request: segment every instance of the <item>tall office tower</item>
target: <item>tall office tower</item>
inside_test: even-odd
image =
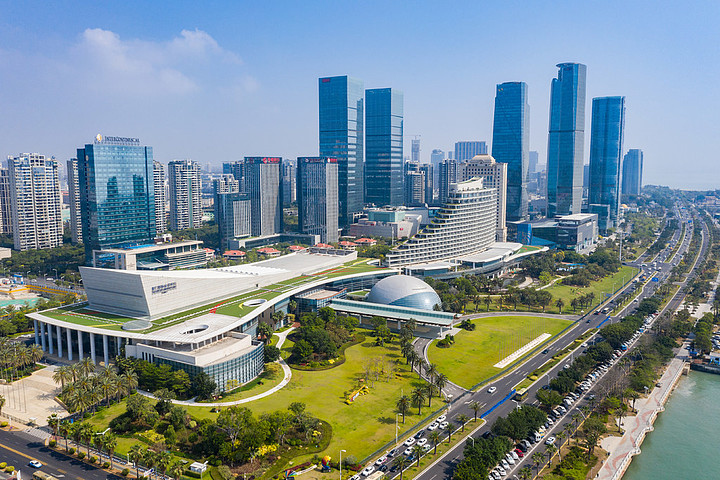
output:
[[[9,170],[6,168],[0,168],[0,233],[7,235],[12,234],[12,228],[11,199]]]
[[[82,225],[80,205],[79,179],[78,174],[78,164],[77,159],[73,158],[67,161],[67,173],[70,214],[70,226],[72,242],[74,244],[83,243],[82,230]]]
[[[319,155],[338,159],[338,180],[340,227],[353,223],[353,218],[363,210],[365,189],[364,184],[365,173],[364,140],[365,136],[364,127],[365,112],[364,107],[365,92],[363,82],[346,76],[319,78]]]
[[[365,198],[366,202],[378,205],[402,205],[404,201],[403,123],[403,93],[393,88],[366,89],[366,135]]]
[[[642,187],[643,159],[643,151],[639,149],[630,149],[625,155],[623,160],[622,179],[622,194],[631,195],[639,195],[641,191]]]
[[[296,179],[296,165],[294,161],[290,159],[284,159],[282,165],[282,181],[283,205],[288,206],[297,200]]]
[[[529,174],[532,174],[538,172],[539,153],[536,151],[529,151],[529,163],[528,170]]]
[[[87,263],[93,263],[93,250],[152,241],[156,235],[155,216],[154,171],[152,146],[141,146],[138,138],[112,137],[103,137],[98,134],[93,143],[77,150],[82,226]]]
[[[202,206],[201,181],[200,177],[201,169],[200,164],[191,160],[175,160],[168,163],[168,175],[170,210],[170,229],[176,231],[191,228],[199,228],[202,224]]]
[[[460,162],[471,159],[478,155],[488,155],[487,143],[484,141],[461,141],[455,143],[454,152],[454,160]]]
[[[424,175],[424,202],[429,204],[433,204],[434,194],[434,168],[432,164],[420,164],[420,170]]]
[[[506,207],[507,219],[511,221],[520,221],[528,219],[529,119],[528,90],[526,82],[507,82],[497,85],[496,91],[493,130],[492,155],[498,163],[507,163],[507,192]]]
[[[165,181],[165,168],[163,164],[157,161],[153,161],[153,183],[155,199],[155,217],[156,231],[157,235],[161,235],[167,231],[167,227]]]
[[[44,155],[24,153],[16,157],[8,156],[8,163],[14,246],[15,250],[45,249],[61,246],[63,242],[62,205],[59,178],[58,163],[53,159],[47,159]]]
[[[584,199],[588,197],[589,193],[590,183],[590,165],[586,163],[583,167],[583,197]]]
[[[244,160],[232,162],[227,162],[223,163],[223,174],[229,174],[233,175],[235,179],[239,181],[239,187],[240,191],[244,191]]]
[[[442,204],[447,200],[450,190],[450,185],[458,182],[458,163],[452,159],[442,160],[439,166],[439,192],[438,203]]]
[[[620,193],[621,163],[623,148],[625,113],[625,97],[620,96],[593,98],[592,105],[589,188],[589,194],[588,201],[590,213],[593,213],[593,205],[608,205],[608,216],[598,218],[599,229],[605,231],[614,228],[617,224],[620,211]]]
[[[245,185],[251,201],[251,236],[264,236],[282,232],[282,223],[283,217],[281,187],[281,169],[282,159],[278,157],[245,157]]]
[[[337,242],[339,237],[339,228],[338,163],[337,159],[329,157],[298,157],[297,162],[298,221],[300,230],[304,233],[320,236],[321,242],[326,243]]]
[[[416,139],[412,139],[411,150],[411,161],[416,162],[420,162],[420,139],[418,138],[414,138]]]
[[[582,188],[585,110],[586,88],[586,65],[571,63],[562,63],[557,65],[559,69],[558,77],[552,80],[551,87],[550,118],[548,144],[547,173],[547,200],[549,217],[580,213],[582,201]]]
[[[507,164],[496,162],[492,156],[488,155],[478,155],[472,159],[461,163],[458,169],[458,173],[459,181],[463,181],[470,180],[474,178],[483,178],[483,185],[487,188],[495,188],[497,191],[497,212],[496,241],[500,242],[504,242],[506,238],[506,200],[508,169]]]
[[[230,248],[230,242],[236,238],[249,236],[251,232],[251,202],[248,194],[239,191],[239,181],[231,174],[225,174],[213,181],[214,207],[216,222],[218,224],[221,250],[226,250]]]
[[[419,170],[415,171],[408,171],[405,176],[405,205],[410,206],[421,206],[425,204],[425,173]]]

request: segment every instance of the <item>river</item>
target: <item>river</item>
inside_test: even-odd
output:
[[[717,441],[720,428],[720,376],[702,372],[691,371],[688,377],[681,377],[679,384],[668,400],[665,411],[660,413],[654,425],[655,430],[649,433],[641,446],[642,453],[634,458],[624,476],[624,480],[657,480],[720,479],[720,466],[717,462]]]

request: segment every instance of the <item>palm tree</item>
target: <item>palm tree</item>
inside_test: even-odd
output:
[[[556,305],[558,308],[558,313],[562,313],[562,309],[564,308],[565,304],[565,302],[561,299],[563,298],[558,298],[557,302],[556,300]]]
[[[131,369],[122,373],[119,377],[119,383],[120,387],[118,391],[119,395],[128,396],[138,387],[139,383],[137,374]]]
[[[394,459],[393,464],[393,466],[400,470],[400,480],[402,480],[403,476],[404,469],[408,466],[408,461],[406,456],[404,455],[399,455]]]
[[[157,453],[149,449],[145,449],[143,452],[143,456],[142,460],[145,464],[148,469],[152,469],[157,463],[158,458]],[[152,473],[151,476],[152,478]]]
[[[129,451],[128,455],[128,459],[133,462],[136,469],[136,477],[140,479],[139,472],[139,462],[143,460],[144,456],[143,447],[142,449],[141,445],[136,443],[132,445]]]
[[[563,432],[557,432],[556,436],[558,440],[558,451],[560,462],[562,462],[562,459],[561,450],[564,442],[562,441],[566,438],[566,434]]]
[[[165,473],[168,466],[173,459],[172,453],[171,455],[167,450],[157,453],[157,458],[156,462],[159,469],[164,473]]]
[[[5,399],[4,395],[0,394],[0,415],[1,413],[3,408],[6,402],[6,397]]]
[[[431,383],[426,383],[423,388],[425,389],[427,395],[428,403],[428,408],[432,407],[431,406],[432,397],[436,389],[436,387]]]
[[[415,351],[413,348],[408,354],[406,358],[407,362],[411,367],[411,371],[414,370],[415,363],[420,359],[419,355]]]
[[[108,453],[110,464],[110,468],[113,469],[113,458],[114,452],[117,446],[117,436],[111,432],[106,433],[108,434],[103,435],[105,438],[104,442],[104,446]]]
[[[454,431],[456,426],[455,426],[454,422],[448,422],[447,426],[444,429],[448,436],[448,443],[452,442],[451,441],[451,436]]]
[[[74,381],[74,378],[70,369],[68,366],[62,366],[57,368],[53,374],[52,378],[55,383],[61,383],[61,389],[64,390],[65,384],[67,382]]]
[[[519,472],[519,476],[521,480],[529,480],[532,478],[532,474],[531,467],[527,466],[522,468]]]
[[[434,383],[434,379],[435,377],[438,373],[438,369],[436,364],[431,363],[426,366],[426,373],[429,382]]]
[[[178,460],[174,460],[167,468],[167,473],[171,476],[177,480],[182,475],[184,471],[184,467],[182,461]]]
[[[408,396],[406,395],[402,395],[398,401],[397,400],[396,406],[399,412],[402,414],[403,418],[403,425],[405,422],[405,415],[408,410],[410,406],[410,400]]]
[[[438,388],[439,394],[440,395],[442,395],[442,391],[447,384],[448,380],[446,375],[442,373],[438,373],[435,378],[434,385]]]
[[[423,447],[419,445],[415,444],[412,450],[413,454],[417,457],[417,465],[419,468],[420,459],[424,452]]]
[[[422,379],[422,373],[424,369],[425,371],[428,365],[428,364],[423,358],[419,358],[417,362],[419,379]]]
[[[87,377],[95,370],[95,366],[92,361],[89,357],[85,357],[76,364],[75,365],[79,376]]]
[[[469,417],[468,416],[464,414],[461,414],[456,417],[456,418],[461,425],[461,432],[464,432],[465,424],[469,421]]]
[[[411,398],[412,404],[418,407],[418,415],[421,415],[421,409],[425,399],[425,390],[421,387],[416,387],[411,394]]]
[[[58,427],[58,433],[63,437],[65,441],[66,451],[68,451],[68,436],[70,433],[70,423],[66,421],[61,421]]]
[[[474,421],[478,421],[477,420],[478,413],[481,408],[481,404],[477,401],[473,401],[470,405],[470,408],[473,410],[474,414]]]
[[[548,463],[550,462],[554,454],[557,450],[557,448],[554,444],[552,445],[548,445],[546,449],[546,453],[548,454]]]
[[[488,295],[483,298],[483,302],[485,303],[486,307],[486,311],[490,312],[489,311],[489,308],[492,302],[490,295]]]
[[[43,357],[44,353],[42,349],[39,345],[35,344],[34,344],[30,347],[30,351],[29,351],[32,362],[32,363],[36,363],[40,361]]]
[[[437,452],[437,447],[441,440],[441,436],[439,431],[435,430],[429,434],[429,440],[433,443],[434,449],[434,454],[438,453]]]
[[[98,452],[99,459],[99,463],[102,463],[103,453],[105,449],[105,435],[100,434],[98,433],[94,433],[91,441],[94,445]]]
[[[55,413],[52,413],[47,419],[48,424],[51,428],[55,437],[57,437],[58,433],[58,429],[60,420],[59,416]]]
[[[543,456],[542,452],[536,451],[537,452],[533,453],[531,459],[536,469],[536,474],[539,474],[539,466],[543,463],[544,459],[544,454]]]

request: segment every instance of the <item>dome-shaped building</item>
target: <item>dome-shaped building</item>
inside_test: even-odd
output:
[[[381,280],[374,285],[365,300],[374,303],[409,307],[429,310],[433,310],[435,305],[441,304],[441,300],[438,294],[425,282],[415,277],[404,275],[394,275]]]

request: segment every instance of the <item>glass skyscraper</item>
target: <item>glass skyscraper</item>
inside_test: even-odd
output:
[[[622,194],[629,195],[639,195],[641,191],[642,185],[643,159],[643,151],[639,149],[630,149],[625,155],[623,160],[622,179]]]
[[[559,69],[558,77],[552,80],[551,86],[550,119],[548,145],[547,174],[547,200],[549,217],[581,213],[583,181],[583,168],[584,130],[586,91],[586,65],[574,63],[562,63],[557,65]]]
[[[454,160],[460,162],[465,160],[469,160],[478,155],[488,155],[487,143],[484,141],[461,141],[454,144]]]
[[[403,93],[391,88],[366,89],[366,142],[365,201],[380,206],[389,205],[398,206],[404,204],[403,124]]]
[[[299,157],[297,162],[298,223],[302,233],[319,235],[322,243],[332,243],[338,241],[338,164],[336,158],[320,157]]]
[[[599,229],[605,231],[615,227],[619,215],[620,193],[621,162],[623,147],[625,108],[625,97],[619,96],[593,98],[592,104],[592,113],[588,202],[590,211],[605,211],[604,207],[597,209],[594,205],[602,206],[607,205],[607,216],[598,218]]]
[[[153,147],[141,146],[138,138],[106,137],[98,135],[93,143],[77,150],[79,186],[83,237],[87,260],[91,262],[93,250],[149,242],[156,236],[155,216]]]
[[[364,204],[364,102],[365,94],[363,82],[346,76],[319,78],[319,155],[338,158],[338,182],[340,225],[344,226],[352,222],[355,214],[362,212]]]
[[[526,82],[508,82],[497,85],[496,91],[493,130],[492,155],[496,161],[507,164],[507,189],[506,204],[507,220],[514,221],[526,220],[528,216],[528,188],[529,162],[529,107],[527,99],[528,91]]]

